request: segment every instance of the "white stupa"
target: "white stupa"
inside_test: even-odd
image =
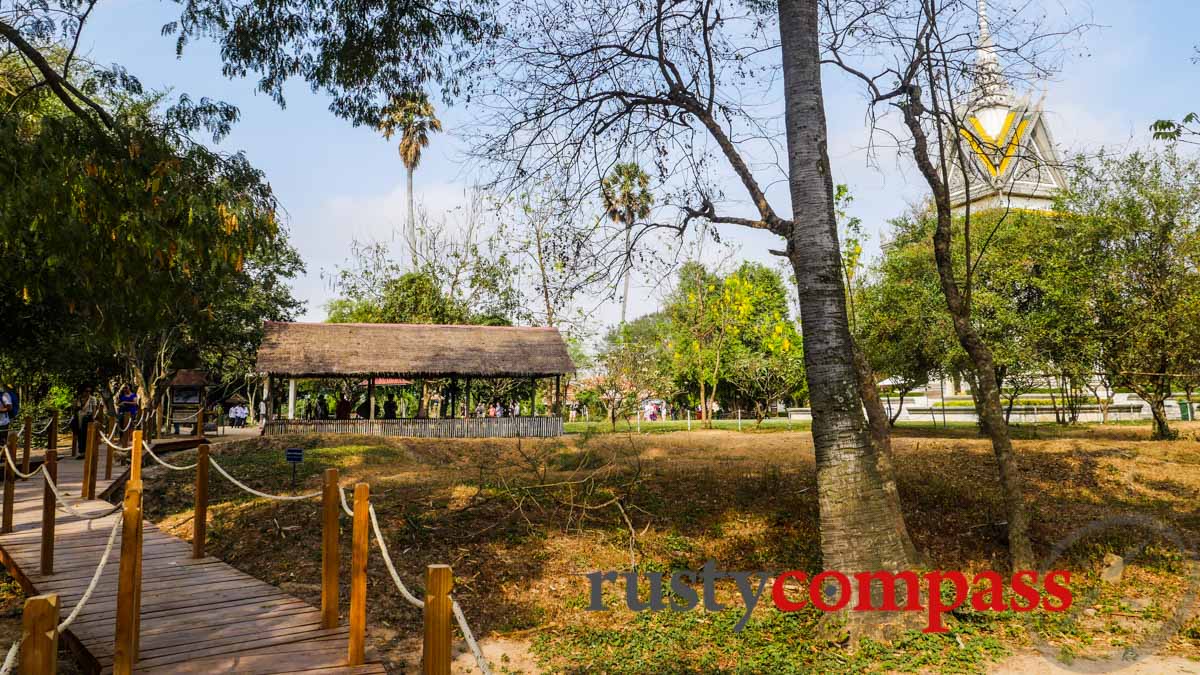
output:
[[[968,151],[968,167],[960,167],[955,159],[950,183],[951,201],[955,214],[963,213],[969,203],[972,212],[995,208],[1049,211],[1055,194],[1066,186],[1059,156],[1043,114],[1044,95],[1032,106],[1029,92],[1018,98],[1003,73],[988,25],[986,0],[978,0],[979,36],[974,89],[968,100],[963,127],[959,130]]]

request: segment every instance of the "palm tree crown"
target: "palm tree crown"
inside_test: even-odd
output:
[[[440,120],[436,117],[433,105],[424,94],[413,94],[397,98],[383,110],[383,118],[378,127],[386,139],[390,139],[398,130],[401,135],[398,150],[403,163],[410,170],[415,169],[420,163],[422,150],[429,145],[431,132],[439,132],[443,129]]]
[[[649,177],[636,162],[617,163],[610,174],[602,180],[601,189],[603,204],[608,216],[615,222],[624,222],[628,227],[635,219],[645,218],[649,215],[654,196],[648,191]]]

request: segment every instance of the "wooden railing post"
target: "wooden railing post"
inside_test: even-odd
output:
[[[23,641],[20,648],[18,673],[22,675],[41,675],[57,672],[57,648],[59,616],[59,598],[57,594],[48,594],[28,598],[24,604],[22,633]]]
[[[195,429],[195,436],[199,437],[204,435],[205,419],[205,409],[204,411],[203,403],[197,413]]]
[[[33,430],[33,423],[32,416],[26,415],[24,423],[24,438],[22,460],[22,473],[28,474],[30,471],[31,453]]]
[[[141,480],[131,480],[126,484],[119,569],[113,675],[131,675],[137,658],[138,615],[140,611],[140,563],[142,492]]]
[[[194,525],[193,529],[192,558],[203,558],[205,554],[208,496],[209,458],[209,444],[202,444],[198,447],[197,454],[195,488]]]
[[[438,564],[427,566],[424,603],[424,640],[422,658],[422,674],[427,675],[449,675],[451,660],[451,639],[452,601],[449,595],[453,584],[452,571],[451,566]]]
[[[45,476],[43,497],[40,572],[44,576],[53,574],[55,543],[56,511],[56,498],[50,486],[51,481],[57,484],[57,451],[49,448],[45,453],[43,467],[43,472]]]
[[[135,598],[135,609],[133,615],[134,628],[133,633],[133,645],[134,661],[140,650],[140,610],[142,602],[141,594],[142,584],[142,565],[144,529],[141,524],[142,504],[142,498],[139,493],[138,510],[138,525],[136,529],[136,535],[137,539],[136,552],[137,557],[135,587],[137,591]],[[134,434],[130,457],[130,480],[136,479],[140,491],[142,484],[142,455],[143,449],[142,434],[139,432]]]
[[[322,517],[322,575],[321,598],[321,627],[327,629],[337,628],[338,624],[339,596],[339,566],[340,562],[339,525],[340,499],[339,495],[338,472],[336,468],[325,469],[323,478]]]
[[[52,411],[50,425],[48,429],[47,442],[47,449],[53,450],[57,450],[58,442],[58,428],[60,421],[60,412],[56,409]]]
[[[83,472],[81,490],[81,497],[84,499],[91,499],[88,492],[88,486],[91,480],[94,463],[94,459],[99,432],[99,425],[95,419],[88,424],[86,432]]]
[[[115,451],[113,447],[105,442],[105,474],[105,480],[111,480],[114,461],[114,455]],[[127,431],[121,431],[117,436],[117,442],[124,446],[129,446],[126,441]]]
[[[143,451],[143,432],[140,430],[134,432],[131,441],[130,447],[131,447],[129,460],[130,462],[130,472],[129,481],[141,480],[142,459]]]
[[[16,434],[10,431],[6,439],[5,450],[9,459],[4,461],[4,479],[3,510],[0,516],[0,533],[7,533],[12,532],[15,488],[15,474],[9,460],[15,465]]]
[[[348,665],[353,666],[362,665],[365,660],[366,603],[368,550],[370,525],[369,518],[369,485],[365,483],[357,483],[354,492],[350,596]]]

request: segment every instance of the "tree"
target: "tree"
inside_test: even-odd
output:
[[[384,111],[379,127],[385,138],[390,139],[398,130],[401,134],[398,150],[407,173],[407,195],[408,217],[406,236],[409,248],[411,269],[416,270],[418,265],[416,220],[414,207],[413,182],[414,173],[421,160],[423,150],[429,145],[431,132],[439,132],[443,129],[440,120],[436,117],[433,106],[424,94],[411,94],[396,98]]]
[[[881,2],[822,0],[824,29],[822,39],[824,61],[837,66],[861,85],[867,96],[872,123],[891,109],[898,113],[907,135],[907,147],[929,189],[936,219],[932,238],[940,285],[958,342],[970,360],[981,425],[993,444],[1006,506],[1010,552],[1014,568],[1026,568],[1035,561],[1028,531],[1028,514],[1024,504],[1023,485],[1004,416],[994,354],[972,320],[974,258],[967,258],[961,270],[954,265],[955,236],[951,184],[967,169],[972,150],[963,135],[972,102],[994,95],[1008,78],[1046,75],[1054,67],[1050,57],[1066,35],[1079,29],[1056,30],[1051,21],[1032,16],[1023,23],[1014,19],[990,33],[982,20],[979,34],[969,29],[982,17],[984,4],[955,0],[897,0]],[[963,220],[963,245],[970,252],[972,210],[967,208]],[[1001,70],[1002,57],[1024,69]]]
[[[194,336],[205,335],[218,319],[223,282],[244,272],[247,260],[269,257],[289,248],[276,216],[277,203],[263,176],[241,155],[216,154],[191,137],[202,129],[220,138],[238,116],[235,108],[203,99],[198,104],[185,96],[167,106],[162,95],[144,93],[138,81],[119,67],[103,70],[74,56],[91,4],[50,4],[22,6],[0,19],[0,35],[12,47],[0,55],[0,104],[6,112],[0,116],[0,172],[6,177],[0,190],[0,280],[9,292],[2,295],[8,331],[31,336],[57,332],[65,320],[72,351],[46,355],[42,363],[49,372],[74,372],[79,357],[95,358],[95,383],[108,380],[107,364],[115,356],[138,386],[144,408],[154,409],[158,390],[182,349],[195,349]],[[57,30],[69,40],[61,46],[48,41]],[[4,348],[20,359],[16,343]]]
[[[623,224],[625,232],[625,261],[623,267],[623,288],[620,319],[621,323],[626,323],[632,264],[631,236],[636,220],[648,218],[653,200],[653,195],[648,191],[649,177],[636,162],[625,162],[616,164],[611,173],[601,181],[601,198],[608,217],[613,221]]]
[[[1168,422],[1164,402],[1172,394],[1173,382],[1192,378],[1200,300],[1200,160],[1182,157],[1173,146],[1164,150],[1145,150],[1122,157],[1102,157],[1092,161],[1079,159],[1070,191],[1062,200],[1075,234],[1068,245],[1085,261],[1091,273],[1088,285],[1106,371],[1112,373],[1118,386],[1129,387],[1149,404],[1154,418],[1154,438],[1167,439],[1175,435]]]
[[[883,246],[883,256],[875,265],[854,297],[855,319],[855,339],[876,374],[893,382],[893,387],[899,394],[899,404],[889,413],[889,424],[893,425],[903,410],[905,396],[911,391],[928,383],[930,374],[949,364],[954,340],[952,328],[945,313],[925,233],[915,229],[908,219],[893,220],[891,237]]]
[[[437,87],[447,97],[469,93],[472,83],[469,75],[479,69],[477,48],[498,31],[493,5],[482,1],[433,0],[421,3],[398,4],[384,0],[303,0],[281,7],[264,5],[256,0],[176,0],[181,8],[180,19],[164,26],[163,33],[176,36],[179,55],[191,40],[203,37],[217,40],[226,77],[243,77],[257,73],[256,88],[284,105],[284,83],[294,79],[306,81],[313,90],[326,92],[331,98],[330,111],[357,124],[376,126],[386,118],[386,109],[395,102]]]
[[[599,179],[633,147],[652,156],[658,176],[675,183],[662,191],[664,209],[679,213],[676,223],[648,223],[643,226],[681,230],[693,221],[758,229],[781,237],[799,287],[806,373],[813,405],[825,566],[848,570],[887,569],[909,566],[913,561],[890,464],[870,436],[862,412],[862,398],[853,362],[834,219],[817,48],[817,1],[788,0],[775,7],[706,1],[639,4],[601,0],[540,0],[511,6],[503,19],[511,29],[498,37],[494,53],[497,91],[479,100],[494,113],[486,122],[475,152],[506,165],[501,181],[510,187],[526,183],[532,176],[552,175],[579,195],[596,194]],[[759,100],[781,69],[784,73],[789,167],[778,174],[792,187],[792,218],[781,217],[772,205],[741,144],[771,142],[779,133],[745,108],[746,100]],[[719,169],[730,171],[752,210],[748,217],[731,214],[716,176]],[[773,51],[777,19],[783,59]]]

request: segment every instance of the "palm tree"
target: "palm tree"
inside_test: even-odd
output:
[[[625,224],[625,251],[623,292],[620,323],[625,325],[630,287],[631,263],[631,233],[635,220],[648,217],[654,196],[648,191],[649,177],[636,162],[617,163],[610,174],[602,180],[601,187],[603,205],[608,216],[614,221]]]
[[[425,94],[419,93],[396,98],[384,109],[379,129],[389,141],[398,130],[401,135],[398,150],[403,163],[407,170],[407,198],[408,214],[407,237],[412,269],[417,270],[417,243],[413,196],[413,178],[415,170],[420,162],[423,149],[429,145],[431,132],[442,132],[442,125],[435,115],[434,107]]]

